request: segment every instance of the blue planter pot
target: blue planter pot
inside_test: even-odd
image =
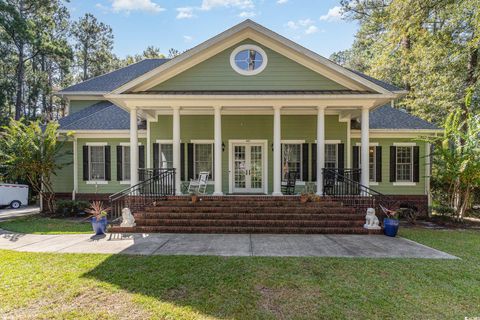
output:
[[[384,228],[384,234],[391,237],[395,237],[397,234],[399,226],[399,220],[395,219],[386,218],[383,220]]]
[[[93,230],[95,233],[95,235],[101,235],[105,234],[106,229],[107,225],[107,219],[108,218],[104,217],[99,220],[98,220],[94,217],[92,217],[91,221]]]

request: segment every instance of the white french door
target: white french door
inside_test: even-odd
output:
[[[233,143],[231,148],[232,170],[232,193],[265,193],[265,168],[264,143]]]

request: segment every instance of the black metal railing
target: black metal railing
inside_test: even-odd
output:
[[[110,214],[110,218],[114,220],[120,217],[123,208],[129,208],[132,212],[145,206],[149,205],[163,197],[177,194],[176,193],[175,184],[175,169],[139,169],[139,179],[141,182],[114,194],[109,197],[111,209]]]
[[[378,213],[383,212],[381,207],[388,208],[392,205],[392,199],[386,195],[383,194],[360,183],[361,169],[324,168],[323,171],[323,195],[342,201],[343,204],[347,206],[356,208],[357,212],[361,212],[365,213],[366,208],[375,208]]]

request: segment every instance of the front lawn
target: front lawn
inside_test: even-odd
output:
[[[466,231],[403,229],[401,235],[458,256],[461,260],[388,259],[316,258],[292,258],[157,256],[149,257],[117,255],[25,253],[0,250],[0,318],[115,319],[202,319],[206,318],[257,319],[299,319],[367,318],[430,319],[476,317],[480,316],[480,232]]]
[[[90,223],[83,220],[60,219],[35,216],[30,216],[28,217],[18,218],[10,220],[4,222],[0,222],[0,228],[6,230],[20,233],[43,234],[65,234],[88,233],[93,233],[93,231]]]

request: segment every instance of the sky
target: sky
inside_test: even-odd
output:
[[[349,48],[353,42],[355,33],[358,28],[356,23],[342,19],[338,0],[172,0],[72,0],[66,5],[70,8],[72,19],[76,20],[88,12],[93,14],[101,21],[111,26],[115,37],[114,53],[121,57],[140,53],[148,46],[152,45],[159,48],[166,55],[171,47],[183,51],[193,47],[246,19],[250,19],[328,58],[334,52]]]

